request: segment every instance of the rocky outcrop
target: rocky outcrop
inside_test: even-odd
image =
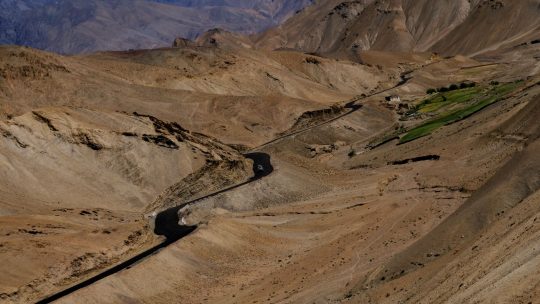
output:
[[[247,160],[239,158],[237,159],[232,159],[212,160],[208,161],[205,166],[167,189],[161,194],[157,198],[153,203],[147,207],[147,212],[158,209],[163,209],[172,207],[188,201],[214,192],[247,180],[253,172]]]
[[[194,43],[194,42],[188,39],[180,37],[177,37],[173,42],[172,47],[175,48],[182,48],[192,46],[196,45]]]

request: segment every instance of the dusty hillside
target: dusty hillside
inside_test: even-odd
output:
[[[4,142],[2,146],[5,159],[2,175],[6,182],[9,178],[9,183],[1,186],[7,191],[17,193],[25,197],[55,202],[67,207],[92,206],[102,208],[129,210],[141,210],[159,193],[172,183],[181,179],[201,168],[207,160],[240,159],[238,153],[232,149],[221,146],[209,139],[198,135],[194,135],[177,124],[165,122],[153,117],[147,116],[100,112],[91,110],[75,110],[68,108],[44,109],[35,110],[2,123],[1,130]],[[146,159],[148,155],[152,155],[154,160]]]
[[[472,55],[498,48],[503,45],[515,46],[538,38],[540,34],[539,11],[539,2],[535,0],[516,1],[512,0],[439,1],[393,0],[381,1],[364,0],[360,1],[320,1],[313,6],[306,9],[280,26],[255,37],[256,45],[263,48],[290,48],[323,54],[333,54],[348,57],[365,50],[418,52],[431,51],[447,55]]]
[[[62,56],[23,47],[0,46],[0,212],[1,302],[31,303],[72,286],[109,268],[143,254],[143,258],[59,299],[58,303],[535,303],[540,294],[538,282],[539,143],[540,43],[536,42],[538,3],[534,1],[322,1],[258,40],[221,30],[211,30],[192,42],[178,38],[172,48]],[[157,236],[162,228],[191,232],[180,239]],[[507,18],[512,26],[497,28],[494,20]],[[256,152],[271,163],[262,162],[246,152]],[[483,20],[498,32],[495,36],[486,30]]]
[[[72,284],[159,242],[153,235],[146,216],[150,213],[246,180],[253,175],[251,164],[236,149],[245,149],[269,140],[293,126],[304,112],[342,106],[344,102],[355,96],[391,86],[398,71],[383,72],[373,67],[290,52],[261,52],[234,46],[186,45],[177,48],[142,51],[98,53],[86,56],[66,57],[22,47],[0,47],[0,64],[1,136],[0,161],[4,169],[0,174],[1,212],[3,225],[1,254],[6,261],[0,294],[3,300],[23,303],[33,300]],[[221,142],[236,145],[232,149]],[[58,243],[65,245],[59,250]]]
[[[275,171],[269,177],[182,209],[180,213],[186,223],[199,225],[195,232],[137,267],[120,273],[61,300],[64,304],[76,299],[86,303],[129,301],[145,303],[247,303],[533,303],[540,293],[537,280],[538,152],[538,127],[539,65],[529,58],[538,54],[538,46],[528,45],[517,51],[513,48],[488,56],[502,61],[480,62],[462,56],[425,63],[425,55],[395,54],[395,62],[409,61],[408,81],[395,88],[360,100],[361,109],[341,119],[275,142],[262,150],[272,155]],[[426,95],[425,89],[474,82],[476,86]],[[467,113],[475,111],[414,138],[434,121],[453,118],[454,113]],[[373,52],[365,54],[370,62],[386,61],[390,54]],[[386,102],[385,97],[394,94],[401,96],[401,103]],[[148,287],[146,281],[160,281],[159,286]]]
[[[252,173],[248,162],[236,151],[207,137],[189,132],[177,124],[164,121],[148,116],[62,107],[58,108],[40,108],[0,123],[0,161],[3,169],[0,175],[1,240],[3,265],[0,298],[22,303],[76,281],[114,263],[120,259],[156,242],[143,213],[165,207],[156,203],[150,208],[151,202],[171,185],[196,172],[217,173],[219,168],[207,167],[207,163],[229,163],[227,175],[211,186],[220,187],[218,182],[234,183],[249,178]],[[189,193],[176,197],[190,198]]]
[[[135,112],[153,115],[162,119],[178,122],[187,129],[218,137],[228,143],[254,146],[270,139],[277,134],[289,128],[303,112],[326,107],[364,93],[391,86],[396,72],[386,73],[373,67],[294,53],[270,52],[258,52],[246,49],[226,49],[195,46],[191,47],[145,51],[101,53],[82,57],[63,57],[29,49],[4,47],[0,49],[2,61],[0,65],[3,80],[0,84],[0,97],[3,102],[0,111],[6,117],[19,115],[36,107],[47,106],[72,106],[113,111]],[[235,119],[229,119],[234,112]]]

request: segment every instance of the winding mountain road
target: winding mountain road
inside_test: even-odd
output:
[[[273,169],[270,156],[268,154],[260,152],[244,153],[245,157],[253,160],[253,169],[254,175],[248,180],[242,183],[232,186],[185,203],[165,210],[157,214],[154,221],[154,234],[165,236],[166,240],[160,244],[153,247],[133,257],[128,260],[114,266],[97,275],[59,292],[49,296],[37,302],[37,304],[51,303],[78,290],[89,286],[107,277],[126,269],[130,268],[141,261],[189,234],[197,228],[194,226],[186,226],[180,225],[180,219],[178,213],[180,209],[186,206],[211,197],[227,192],[258,180],[272,173]]]
[[[253,160],[253,168],[254,176],[245,182],[226,188],[205,196],[180,205],[178,206],[172,207],[161,212],[155,217],[154,232],[155,234],[165,236],[167,245],[173,243],[188,234],[196,228],[179,225],[181,219],[178,217],[179,210],[188,205],[190,205],[202,200],[207,199],[251,183],[271,174],[273,171],[270,155],[260,152],[254,152],[252,153],[244,154],[245,157]]]
[[[37,302],[37,304],[43,304],[53,302],[76,291],[89,286],[107,277],[126,269],[128,269],[164,248],[193,232],[197,228],[194,226],[186,226],[180,225],[180,219],[178,213],[180,209],[186,206],[217,195],[224,193],[251,183],[269,175],[273,172],[273,168],[270,155],[259,151],[264,148],[280,141],[331,123],[347,116],[361,109],[362,105],[355,104],[358,101],[381,94],[406,84],[411,78],[407,76],[414,71],[408,71],[401,74],[400,82],[390,88],[359,97],[354,98],[345,104],[344,108],[350,109],[349,111],[325,121],[285,135],[273,139],[253,149],[248,153],[244,154],[245,157],[253,160],[253,168],[254,176],[245,182],[232,186],[180,205],[165,210],[160,212],[155,216],[154,225],[154,234],[161,235],[167,239],[164,242],[145,251],[133,257],[128,260],[114,266],[97,275],[59,292],[49,296]]]

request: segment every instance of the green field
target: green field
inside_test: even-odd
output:
[[[416,106],[416,110],[421,113],[425,113],[434,112],[439,110],[447,106],[455,103],[459,103],[468,102],[476,96],[481,92],[481,88],[473,87],[474,88],[469,88],[457,90],[449,92],[442,93],[438,93],[434,96],[423,101]]]
[[[400,144],[405,143],[430,134],[435,130],[441,127],[461,120],[468,117],[490,105],[498,101],[507,94],[515,90],[522,82],[517,82],[498,85],[487,88],[468,88],[444,93],[440,93],[423,101],[416,106],[415,110],[421,113],[426,113],[438,111],[444,108],[451,108],[453,109],[439,115],[434,119],[426,122],[408,131],[404,136],[400,138]]]

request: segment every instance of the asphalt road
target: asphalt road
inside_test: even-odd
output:
[[[188,227],[179,225],[180,219],[178,216],[179,210],[187,205],[193,204],[199,201],[227,192],[258,180],[272,173],[273,171],[270,155],[259,152],[244,154],[245,157],[253,160],[253,168],[254,176],[247,181],[221,190],[197,199],[178,206],[172,207],[157,214],[155,221],[155,225],[154,234],[165,236],[167,239],[168,244],[172,243],[178,240],[193,231],[195,227]]]
[[[221,190],[189,202],[165,210],[157,214],[155,218],[154,234],[165,236],[166,240],[162,243],[143,252],[97,275],[59,292],[37,302],[39,304],[50,303],[81,289],[89,286],[105,278],[121,271],[129,268],[173,243],[186,236],[197,228],[194,226],[184,226],[180,225],[180,219],[178,215],[178,211],[185,206],[232,190],[253,182],[258,180],[272,173],[273,169],[270,156],[268,154],[260,152],[254,152],[243,155],[246,157],[253,160],[253,168],[254,176],[247,181]]]

